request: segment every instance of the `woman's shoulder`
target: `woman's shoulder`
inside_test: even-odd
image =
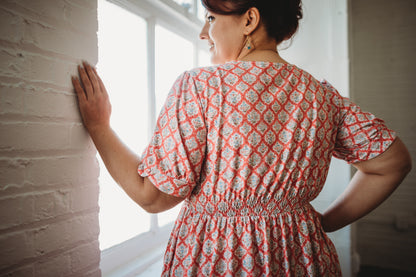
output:
[[[261,74],[266,71],[270,76],[277,75],[283,75],[283,77],[287,77],[292,74],[296,76],[304,76],[308,78],[318,82],[312,75],[305,70],[301,68],[296,65],[288,63],[282,63],[266,61],[231,61],[226,63],[220,64],[197,67],[192,69],[188,71],[190,75],[197,75],[203,73],[218,75],[229,74],[230,72],[234,74],[253,74],[251,75]]]
[[[194,80],[205,81],[215,79],[221,79],[232,76],[241,77],[247,74],[251,76],[266,74],[272,78],[280,79],[279,83],[286,83],[285,80],[290,81],[293,85],[304,84],[311,88],[314,90],[320,90],[330,94],[340,96],[337,90],[327,80],[319,80],[316,78],[306,70],[294,64],[286,63],[280,63],[265,61],[232,61],[227,63],[197,67],[186,71],[185,74]]]
[[[217,77],[221,78],[230,74],[237,75],[243,75],[248,73],[255,75],[259,70],[264,69],[268,67],[274,67],[278,70],[283,68],[284,64],[273,63],[269,62],[245,61],[231,61],[226,63],[213,65],[203,66],[197,67],[187,71],[190,76]]]
[[[201,66],[193,68],[189,70],[187,70],[187,74],[188,74],[191,76],[199,76],[200,74],[211,75],[215,75],[216,73],[216,72],[224,70],[224,64],[220,64],[218,65],[213,65]]]

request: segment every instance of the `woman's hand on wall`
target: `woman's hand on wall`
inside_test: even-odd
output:
[[[108,171],[113,178],[132,199],[148,212],[155,213],[167,210],[180,203],[183,199],[163,193],[154,186],[148,178],[144,178],[139,175],[137,171],[140,158],[126,146],[112,129],[110,123],[111,106],[109,100],[109,98],[103,83],[94,68],[84,61],[83,66],[78,66],[79,78],[73,77],[72,82],[78,97],[79,106],[83,121]]]
[[[78,66],[79,77],[72,77],[72,83],[78,98],[79,107],[84,124],[90,133],[94,132],[98,129],[105,128],[109,128],[110,124],[111,106],[106,89],[101,79],[94,68],[86,62],[83,62],[83,65]]]

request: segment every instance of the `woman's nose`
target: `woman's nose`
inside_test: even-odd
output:
[[[208,39],[208,22],[205,22],[205,23],[199,35],[199,36],[201,40]]]

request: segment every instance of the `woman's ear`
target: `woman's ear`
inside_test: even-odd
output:
[[[260,23],[260,14],[259,10],[255,7],[252,7],[248,9],[244,15],[245,19],[244,33],[245,35],[249,35],[255,30],[256,30]]]

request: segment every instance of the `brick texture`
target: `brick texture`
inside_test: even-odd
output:
[[[96,151],[82,124],[69,77],[76,73],[76,66],[82,59],[97,63],[97,1],[83,0],[68,1],[64,0],[6,0],[0,2],[0,276],[100,276],[99,262],[100,254],[98,239],[99,230],[98,219],[98,179],[99,169],[96,159]]]

